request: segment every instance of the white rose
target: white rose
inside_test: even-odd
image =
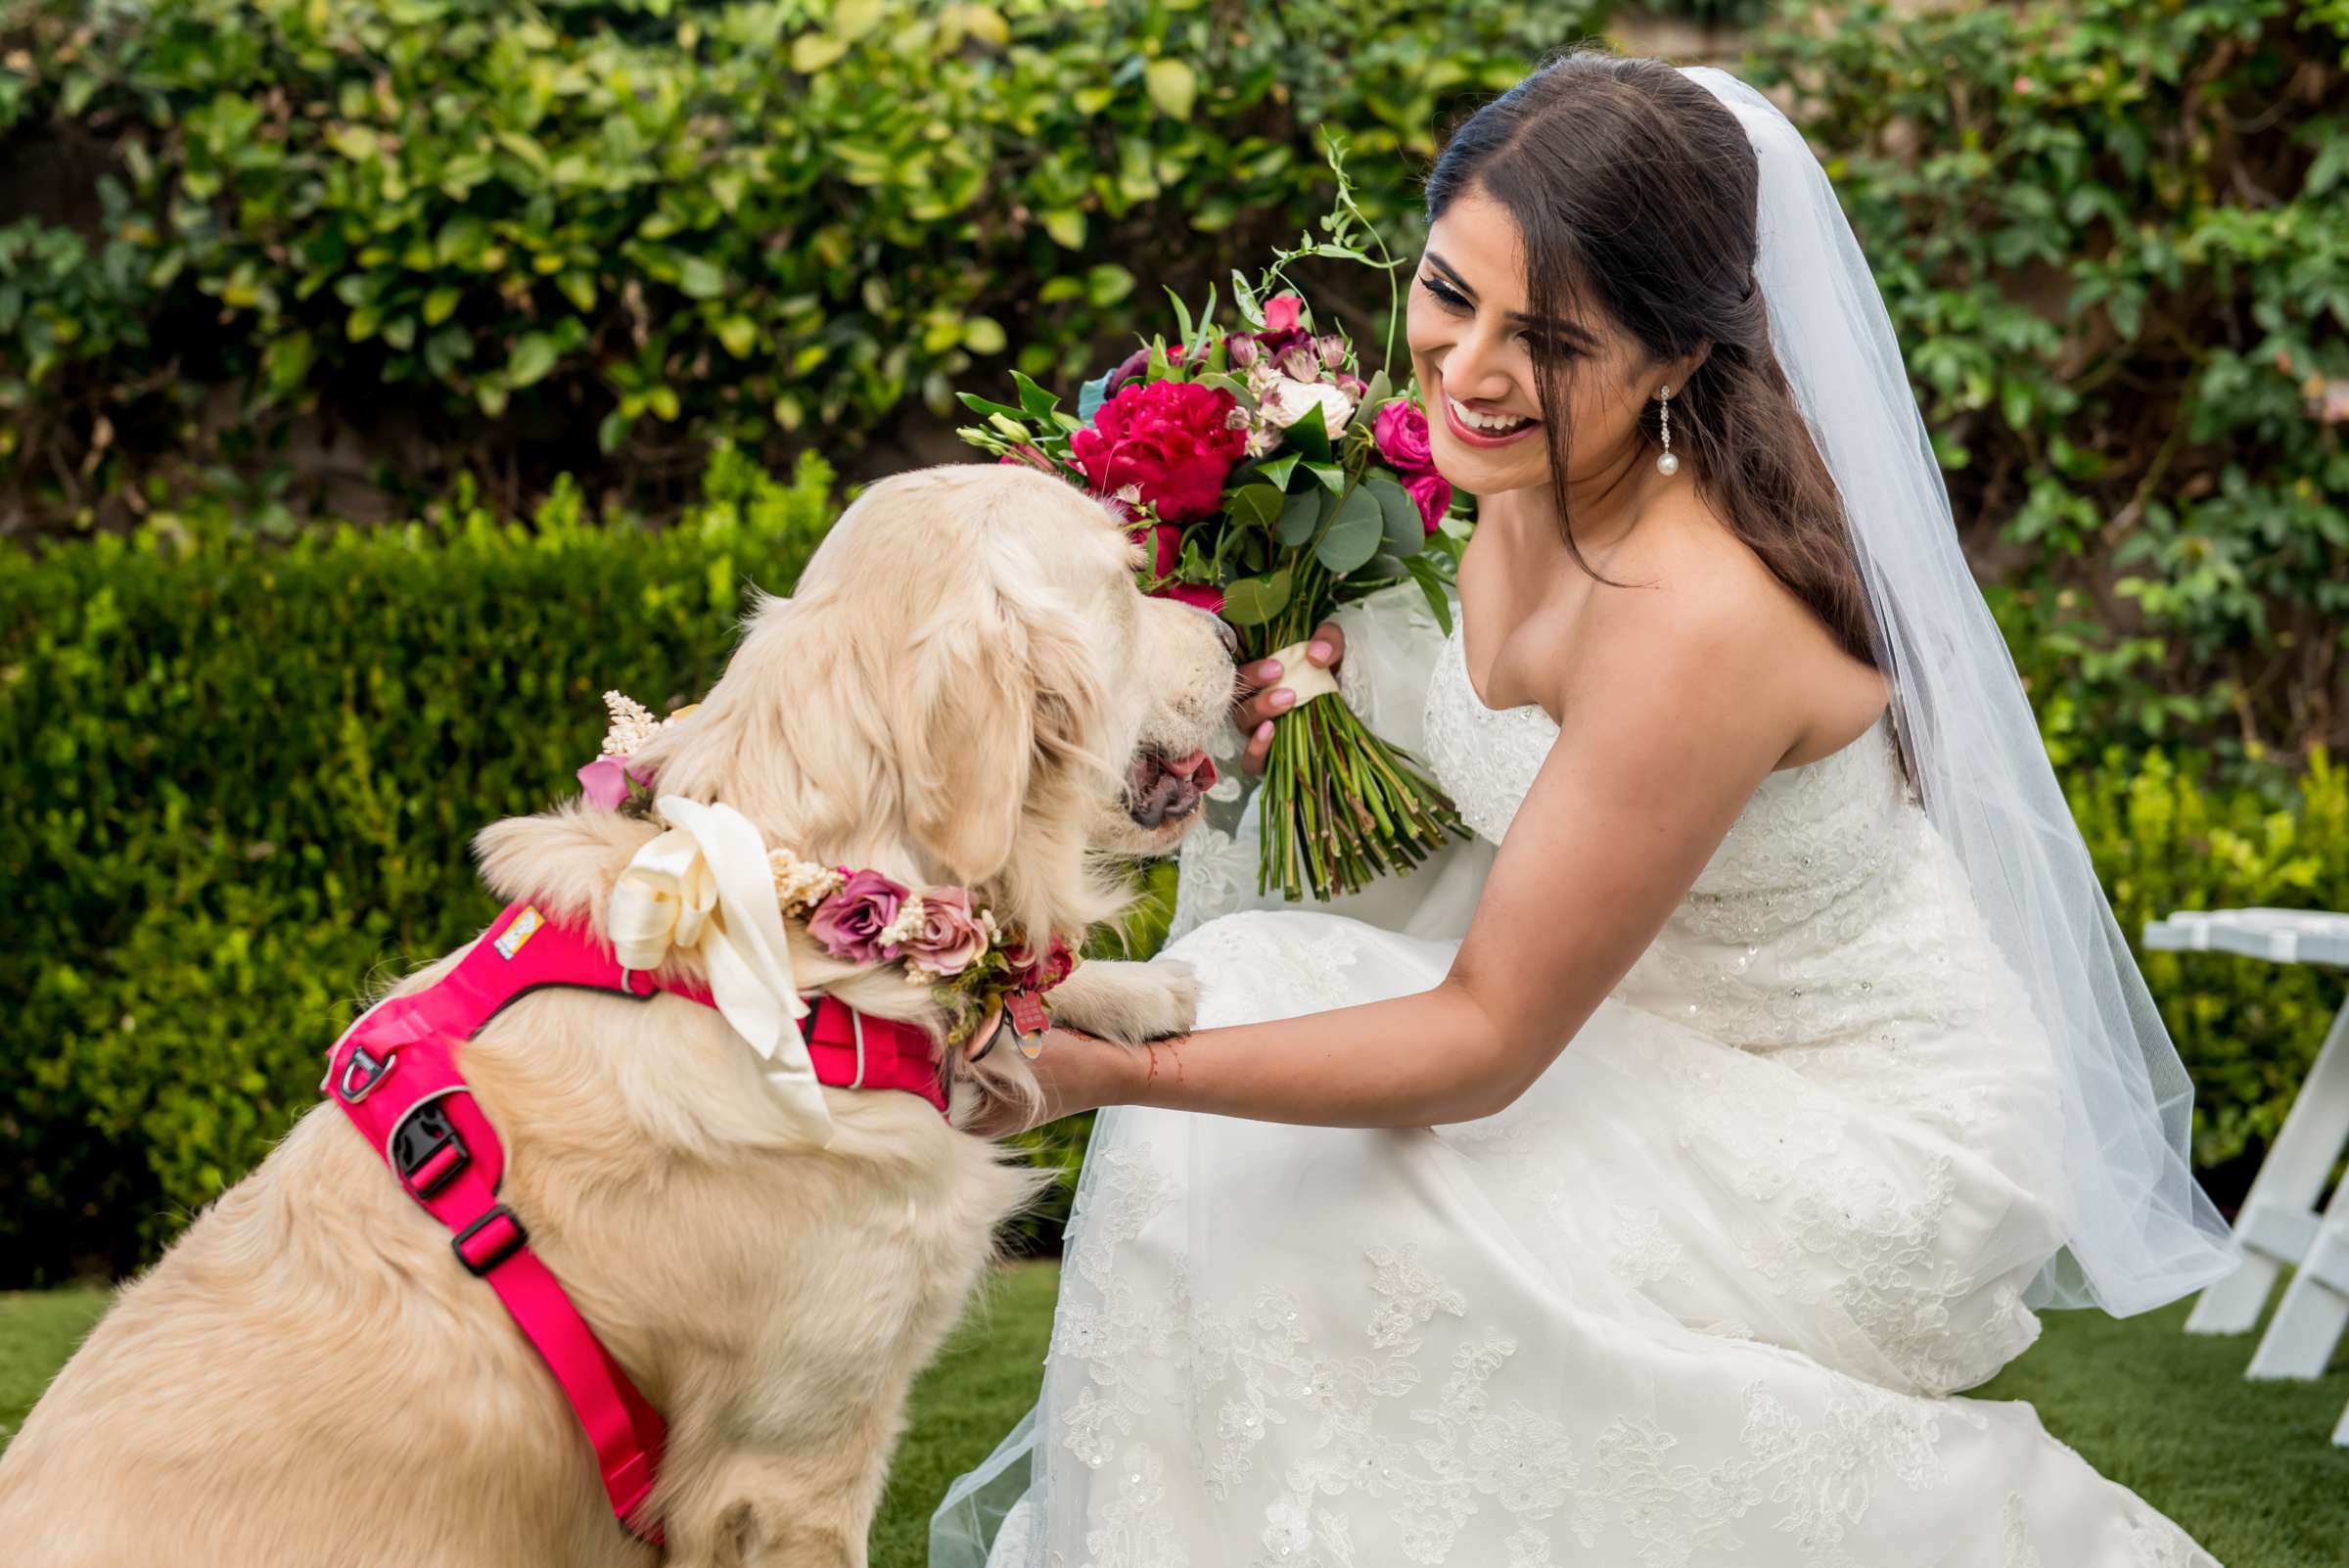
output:
[[[1304,383],[1285,376],[1276,376],[1268,390],[1260,398],[1260,414],[1268,426],[1284,429],[1294,425],[1314,407],[1321,409],[1327,429],[1333,436],[1344,430],[1356,407],[1356,401],[1331,382]]]

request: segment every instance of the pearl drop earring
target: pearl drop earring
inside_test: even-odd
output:
[[[1663,450],[1656,463],[1658,473],[1668,477],[1677,473],[1681,461],[1671,452],[1670,420],[1670,403],[1674,389],[1668,384],[1659,390],[1659,417]]]

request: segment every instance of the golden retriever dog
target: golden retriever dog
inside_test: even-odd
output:
[[[1041,1177],[907,1092],[824,1089],[835,1132],[821,1150],[789,1130],[751,1051],[714,1009],[667,994],[642,1003],[591,991],[535,991],[509,1005],[461,1052],[464,1069],[507,1154],[503,1198],[603,1342],[669,1424],[654,1510],[668,1536],[665,1554],[616,1523],[572,1409],[502,1305],[335,1107],[322,1103],[117,1299],[0,1460],[0,1544],[15,1568],[614,1568],[629,1565],[860,1565],[911,1379],[952,1326],[992,1254],[994,1227],[1037,1192]],[[878,483],[845,512],[789,600],[763,601],[714,689],[637,755],[659,766],[659,791],[735,807],[775,846],[916,884],[962,884],[1026,931],[1081,932],[1122,905],[1110,855],[1167,853],[1195,815],[1189,760],[1221,720],[1233,688],[1228,640],[1210,616],[1136,591],[1134,548],[1109,512],[1052,478],[1015,467],[950,466]],[[661,822],[577,803],[486,828],[477,846],[489,889],[598,932],[615,878]],[[1188,1027],[1191,983],[1174,968],[1086,961],[1049,999],[1056,1016],[1129,1040]],[[790,926],[797,984],[875,1015],[940,1023],[927,988],[832,958]],[[955,1069],[954,1113],[1020,1087],[1021,1053],[1000,1049]],[[461,956],[452,953],[395,989],[428,985]],[[664,976],[698,973],[684,951]]]

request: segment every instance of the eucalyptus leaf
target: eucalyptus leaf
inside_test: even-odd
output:
[[[1239,578],[1227,585],[1224,591],[1223,619],[1235,625],[1248,626],[1266,624],[1285,608],[1290,596],[1290,571],[1284,567],[1266,576]]]
[[[1448,637],[1453,631],[1451,600],[1446,590],[1446,582],[1428,556],[1422,554],[1406,560],[1404,564],[1406,572],[1421,588],[1436,622]]]
[[[1116,371],[1113,367],[1082,385],[1079,400],[1078,413],[1081,420],[1090,423],[1107,397],[1108,383]]]
[[[1381,511],[1387,548],[1400,558],[1413,557],[1425,547],[1426,534],[1422,518],[1416,504],[1401,484],[1381,474],[1366,481],[1364,488],[1374,496]]]
[[[1270,484],[1260,483],[1246,485],[1233,493],[1227,505],[1227,512],[1241,522],[1269,530],[1276,525],[1284,511],[1287,498],[1280,488]]]
[[[1385,536],[1382,513],[1378,501],[1366,490],[1358,486],[1340,500],[1335,515],[1315,544],[1315,558],[1333,575],[1344,576],[1363,565],[1377,552]]]
[[[1298,548],[1311,540],[1321,522],[1326,498],[1325,492],[1313,487],[1309,487],[1289,495],[1282,513],[1273,530],[1274,541],[1287,548]]]

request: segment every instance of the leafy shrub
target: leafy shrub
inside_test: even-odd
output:
[[[2182,909],[2265,906],[2349,910],[2349,773],[2319,750],[2299,780],[2270,778],[2267,788],[2213,788],[2206,766],[2184,765],[2159,750],[2134,758],[2114,749],[2096,763],[2065,769],[2068,796],[2123,930],[2135,945],[2146,922]],[[2238,1199],[2258,1157],[2278,1130],[2344,996],[2341,972],[2217,953],[2143,952],[2142,969],[2197,1088],[2195,1156],[2221,1201]]]
[[[2338,0],[2117,0],[1917,9],[1880,3],[1789,7],[1752,48],[1758,73],[1793,89],[1796,115],[1827,161],[1884,291],[1969,538],[2052,739],[2079,752],[2185,742],[2243,761],[2349,737],[2349,10]]]
[[[399,447],[400,480],[429,494],[443,462],[495,472],[485,453],[579,473],[618,453],[611,477],[656,485],[710,436],[820,435],[835,456],[916,393],[940,411],[975,359],[1008,355],[1043,379],[1089,375],[1090,348],[1161,308],[1155,283],[1214,274],[1325,205],[1316,126],[1340,128],[1378,174],[1364,205],[1391,219],[1417,205],[1412,182],[1451,103],[1512,82],[1530,58],[1583,30],[1583,6],[1302,0],[1271,9],[1170,0],[711,4],[704,0],[566,0],[522,12],[493,0],[159,1],[118,12],[49,0],[0,36],[0,161],[42,171],[97,157],[108,170],[72,213],[0,225],[0,459],[15,452],[46,517],[83,522],[147,460],[183,451],[267,459],[295,414],[313,413]],[[201,412],[217,387],[235,392],[236,418]]]

